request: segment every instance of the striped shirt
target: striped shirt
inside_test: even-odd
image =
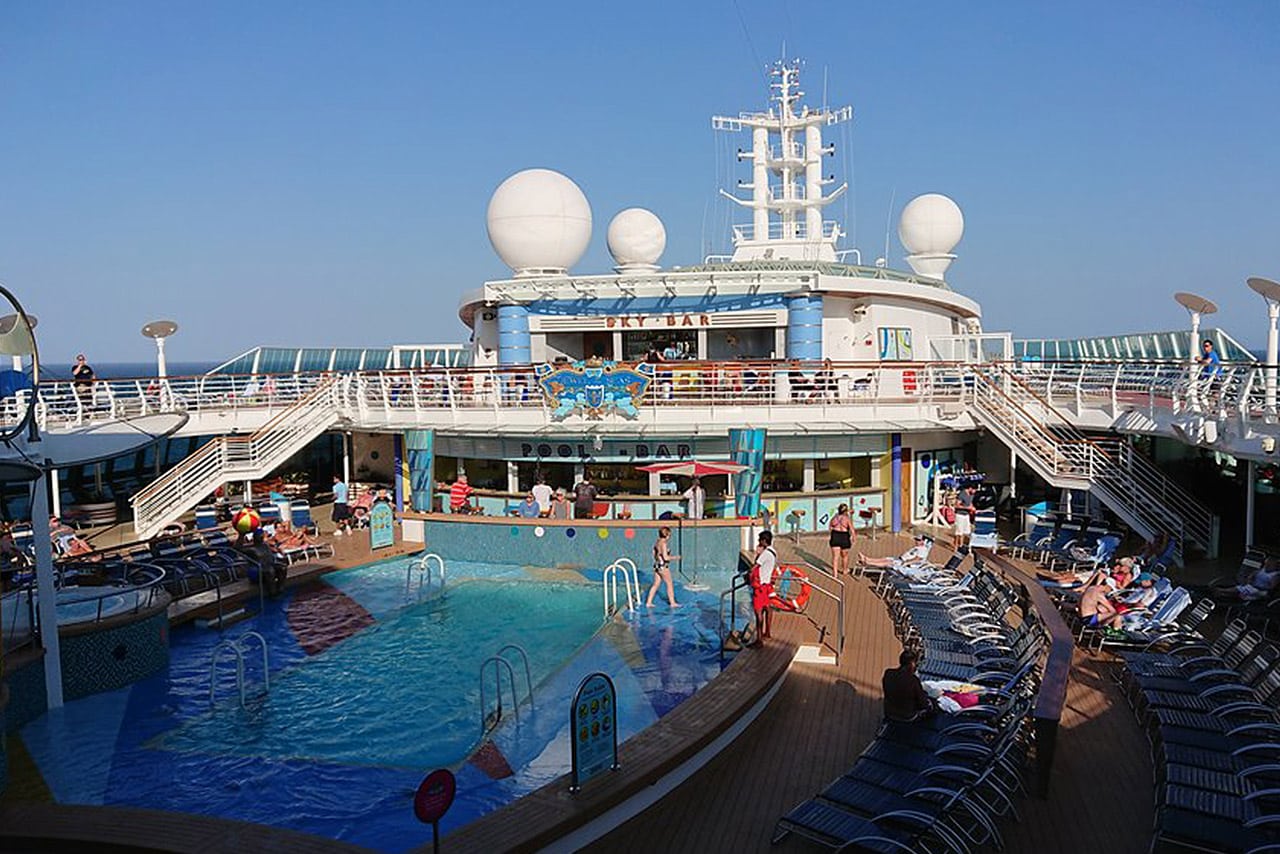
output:
[[[473,491],[469,484],[457,481],[450,487],[450,508],[456,510],[464,506],[468,503],[470,496]]]

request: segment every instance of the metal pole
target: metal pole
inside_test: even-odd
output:
[[[167,378],[167,365],[164,350],[165,338],[161,337],[154,338],[157,348],[157,366],[158,378],[163,379]]]
[[[46,476],[43,471],[33,483],[33,495],[31,509],[34,546],[36,562],[38,605],[41,643],[44,650],[44,664],[47,704],[49,710],[63,706],[63,692],[57,617],[55,579],[50,534]]]
[[[1016,486],[1016,471],[1018,459],[1017,451],[1011,448],[1010,451],[1010,498],[1015,501],[1017,497]]]
[[[1256,485],[1256,462],[1248,459],[1246,469],[1246,487],[1245,542],[1246,549],[1252,547],[1254,538],[1255,503]]]
[[[1199,351],[1199,330],[1201,318],[1200,312],[1192,311],[1191,316],[1192,322],[1190,336],[1189,361],[1189,381],[1194,384],[1197,373],[1197,355]]]
[[[1266,408],[1272,413],[1276,412],[1277,396],[1277,368],[1278,352],[1280,348],[1277,325],[1280,318],[1280,302],[1268,300],[1269,329],[1268,333],[1266,357],[1267,362],[1266,373],[1265,398]]]
[[[52,506],[52,514],[61,518],[62,512],[60,498],[60,484],[59,473],[56,468],[51,468],[47,470],[50,483],[50,490]]]

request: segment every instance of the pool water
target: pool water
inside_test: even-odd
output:
[[[407,590],[403,558],[337,573],[270,603],[263,613],[222,633],[192,627],[173,630],[169,670],[127,688],[79,700],[26,726],[20,734],[56,800],[65,803],[133,805],[215,815],[292,828],[394,852],[427,842],[431,834],[412,817],[411,795],[423,776],[435,767],[451,767],[458,776],[458,799],[441,825],[444,831],[460,826],[569,770],[568,707],[577,684],[591,671],[607,672],[617,685],[620,741],[651,724],[719,673],[717,591],[724,586],[713,579],[710,593],[677,589],[682,608],[641,610],[604,623],[599,570],[553,571],[451,562],[446,592]],[[509,642],[527,649],[535,698],[513,715],[508,697],[503,721],[481,742],[479,665]],[[261,656],[255,645],[246,649],[247,702],[241,709],[230,658],[224,657],[214,680],[214,703],[210,703],[210,662],[217,643],[251,631],[262,633],[270,648],[271,690],[262,692]],[[523,666],[514,658],[518,693],[525,694]],[[487,689],[492,709],[492,674]]]

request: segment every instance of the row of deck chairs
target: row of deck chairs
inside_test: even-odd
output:
[[[1037,521],[1030,532],[1018,535],[1008,545],[1009,553],[1015,558],[1037,562],[1051,569],[1084,565],[1100,566],[1109,562],[1124,539],[1123,535],[1101,522],[1091,523],[1081,519],[1066,519],[1056,514],[1050,514]],[[1171,541],[1164,554],[1157,557],[1153,565],[1163,571],[1172,561],[1176,545]]]
[[[1280,852],[1280,656],[1280,651],[1240,619],[1232,621],[1212,644],[1194,632],[1173,634],[1140,651],[1123,654],[1116,674],[1131,708],[1148,734],[1155,769],[1156,825],[1152,851]]]
[[[318,533],[318,527],[313,518],[310,502],[300,499],[291,499],[289,503],[290,511],[290,524],[293,529],[310,533]],[[214,505],[201,505],[195,509],[195,529],[201,531],[209,531],[219,528],[218,510]],[[276,502],[264,501],[253,505],[265,525],[282,521],[280,507]]]
[[[1260,625],[1264,636],[1268,634],[1273,624],[1280,625],[1280,587],[1276,587],[1269,597],[1246,602],[1234,597],[1220,599],[1219,604],[1227,607],[1227,619],[1243,618],[1251,627]],[[1268,557],[1267,553],[1258,549],[1249,549],[1243,557],[1241,565],[1234,578],[1226,577],[1216,579],[1210,583],[1210,588],[1218,590],[1240,584],[1247,583],[1262,566]]]
[[[1016,592],[976,561],[971,572],[959,575],[960,555],[943,568],[913,572],[911,577],[889,570],[881,572],[877,588],[887,604],[903,644],[921,651],[919,673],[922,679],[952,679],[985,686],[982,703],[958,713],[910,723],[886,721],[850,771],[779,820],[775,828],[774,843],[794,832],[833,849],[886,852],[969,852],[988,845],[1002,848],[998,820],[1017,815],[1014,798],[1023,794],[1022,772],[1031,740],[1029,720],[1045,638],[1033,618],[1013,628],[1003,618],[1016,601]]]
[[[154,562],[167,569],[166,586],[174,596],[183,596],[209,589],[220,589],[221,585],[245,576],[256,578],[259,566],[251,556],[235,548],[232,541],[222,529],[215,530],[190,532],[177,537],[156,540],[138,550],[140,554],[150,554]],[[331,558],[335,552],[327,542],[278,551],[274,558],[288,566],[307,561]]]

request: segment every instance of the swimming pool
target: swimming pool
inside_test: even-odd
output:
[[[450,562],[446,594],[418,598],[416,585],[407,593],[402,559],[338,573],[269,604],[264,613],[223,633],[232,638],[252,629],[265,635],[271,650],[271,691],[260,694],[261,661],[252,649],[246,657],[250,697],[241,709],[231,666],[220,668],[213,705],[209,703],[210,662],[219,634],[194,628],[173,630],[169,670],[121,690],[82,699],[23,728],[22,738],[58,802],[135,805],[223,816],[303,830],[386,850],[401,850],[427,841],[430,832],[412,818],[411,793],[429,769],[451,766],[459,778],[458,800],[441,826],[446,832],[543,784],[569,769],[566,707],[581,677],[598,669],[612,675],[619,691],[619,736],[623,739],[651,724],[719,672],[716,595],[684,591],[684,607],[633,613],[602,626],[599,570],[550,570]],[[506,717],[481,745],[479,663],[509,642],[528,650],[535,702]]]

